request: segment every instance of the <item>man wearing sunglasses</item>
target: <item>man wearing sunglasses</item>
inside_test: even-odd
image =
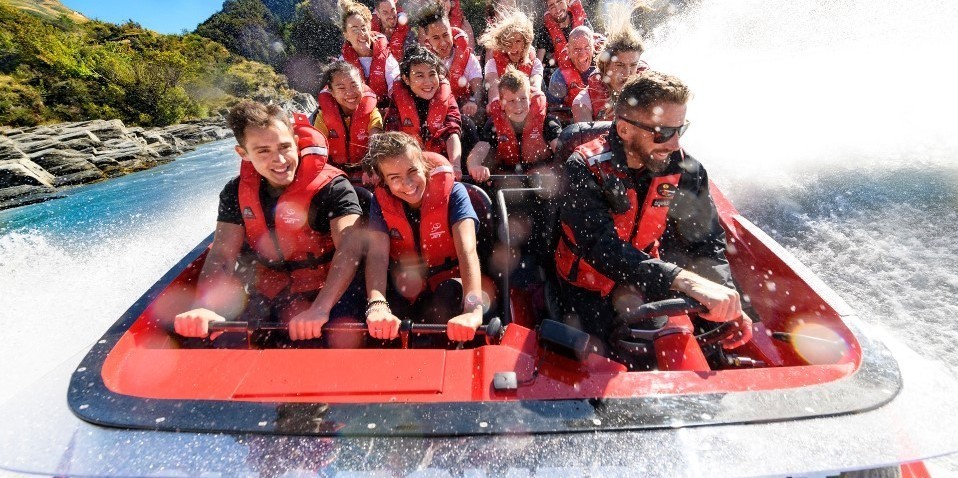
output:
[[[567,190],[559,204],[560,237],[555,256],[565,320],[604,341],[610,347],[605,353],[635,369],[646,365],[616,350],[617,334],[623,331],[615,316],[644,302],[660,300],[682,293],[700,302],[709,310],[700,316],[709,322],[739,321],[739,333],[722,344],[727,349],[738,347],[751,339],[751,321],[743,312],[740,297],[734,286],[725,253],[725,234],[708,190],[708,177],[702,165],[682,150],[678,141],[690,125],[685,117],[690,91],[678,78],[654,71],[647,71],[628,79],[614,108],[614,119],[608,133],[578,147],[565,164]]]

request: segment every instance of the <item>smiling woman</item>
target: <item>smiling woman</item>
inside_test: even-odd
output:
[[[136,22],[146,28],[165,34],[173,34],[195,29],[198,24],[220,9],[222,2],[218,0],[148,0],[133,2],[121,0],[63,0],[63,5],[89,18],[115,23]],[[58,4],[57,0],[48,0],[40,3],[49,4]]]

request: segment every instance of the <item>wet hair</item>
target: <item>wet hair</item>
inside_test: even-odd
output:
[[[521,35],[530,48],[534,37],[533,23],[526,14],[516,9],[511,9],[503,12],[501,17],[487,27],[486,31],[482,34],[478,41],[482,45],[488,50],[494,50],[503,51],[504,47],[502,45],[505,40],[517,33]]]
[[[623,87],[615,106],[615,111],[617,115],[629,110],[638,109],[647,110],[658,104],[667,103],[686,104],[691,98],[691,90],[677,77],[656,71],[648,70],[629,78]]]
[[[499,79],[498,88],[499,91],[507,90],[511,92],[517,92],[524,88],[529,88],[529,78],[523,73],[510,64]]]
[[[421,9],[415,21],[415,26],[420,29],[424,30],[430,25],[436,23],[443,22],[448,25],[449,21],[448,14],[446,13],[444,4],[441,0],[437,2],[433,2],[428,4]]]
[[[349,17],[354,15],[358,15],[365,21],[367,25],[371,25],[372,18],[372,14],[368,7],[361,3],[350,0],[339,0],[338,2],[340,18],[339,26],[342,32],[346,33],[346,23]]]
[[[437,166],[423,156],[421,146],[417,139],[403,132],[394,131],[376,134],[369,139],[367,155],[363,158],[365,170],[374,172],[384,179],[380,167],[387,159],[406,154],[410,149],[414,150],[413,159],[414,165],[423,172],[427,172]]]
[[[615,56],[622,52],[635,51],[641,55],[644,51],[644,44],[638,32],[628,24],[624,27],[616,30],[609,33],[602,50],[597,53],[595,63],[598,70],[604,73]]]
[[[333,61],[322,69],[319,76],[318,91],[321,91],[330,85],[335,74],[344,73],[348,75],[357,74],[359,75],[360,82],[362,82],[362,76],[354,65],[344,60],[338,59]]]
[[[410,47],[405,50],[403,60],[400,65],[400,70],[401,76],[406,77],[410,75],[411,70],[414,65],[423,64],[429,65],[435,69],[440,76],[447,76],[447,70],[442,60],[434,53],[421,45],[417,44]]]
[[[231,108],[226,119],[228,127],[232,130],[239,145],[245,147],[245,135],[247,128],[252,127],[264,128],[278,124],[284,125],[292,132],[288,115],[282,108],[275,104],[265,104],[250,100],[244,100]]]

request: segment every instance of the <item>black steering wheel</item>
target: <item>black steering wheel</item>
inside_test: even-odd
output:
[[[702,304],[688,297],[677,298],[647,303],[618,315],[619,320],[627,326],[628,332],[623,333],[624,337],[618,340],[620,346],[631,353],[639,355],[654,354],[652,344],[656,339],[673,334],[691,334],[695,332],[686,327],[665,325],[655,328],[633,328],[634,326],[650,322],[657,318],[684,315],[696,315],[707,310]],[[712,345],[732,336],[737,332],[741,324],[741,318],[722,323],[716,327],[695,336],[696,341],[702,348]]]

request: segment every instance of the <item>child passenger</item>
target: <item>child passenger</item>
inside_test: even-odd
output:
[[[551,160],[562,129],[559,119],[547,114],[547,102],[544,92],[531,90],[526,76],[510,66],[499,80],[498,97],[489,105],[489,118],[479,134],[479,140],[467,159],[468,171],[474,181],[483,182],[489,179],[491,172],[497,174],[514,174],[527,172],[530,167]]]
[[[348,174],[354,183],[371,184],[371,178],[363,171],[362,160],[366,153],[370,136],[383,132],[383,122],[381,114],[376,107],[377,97],[369,87],[363,84],[359,70],[344,60],[336,60],[323,69],[320,75],[318,102],[319,106],[313,121],[314,126],[327,138],[330,162]]]
[[[367,161],[382,180],[371,206],[368,236],[368,255],[366,261],[367,307],[366,318],[370,335],[377,339],[397,338],[401,318],[448,324],[447,337],[454,341],[471,341],[482,322],[483,309],[479,260],[476,249],[477,217],[464,186],[454,181],[451,167],[446,159],[437,154],[423,151],[416,139],[402,132],[389,132],[372,137]],[[392,287],[387,286],[387,277],[391,279]]]
[[[415,138],[420,144],[423,150],[446,156],[453,168],[456,181],[461,178],[462,141],[462,118],[448,81],[444,78],[446,71],[441,59],[423,46],[416,45],[407,50],[400,68],[402,81],[395,84],[392,93],[393,104],[386,116],[386,131],[401,131]]]

